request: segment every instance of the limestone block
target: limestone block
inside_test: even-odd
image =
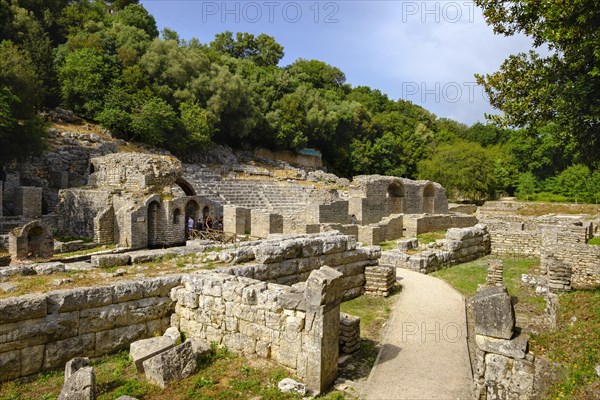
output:
[[[144,372],[143,362],[148,359],[156,355],[174,347],[175,343],[174,339],[168,336],[161,336],[147,339],[144,339],[131,343],[130,348],[130,355],[138,371],[142,373]]]
[[[407,239],[404,239],[398,240],[396,245],[396,249],[402,251],[406,251],[418,248],[418,239],[416,238],[411,238]]]
[[[27,319],[31,319],[45,317],[47,313],[46,298],[44,295],[28,295],[15,298],[0,299],[0,323],[5,323]]]
[[[147,336],[147,329],[145,324],[139,324],[137,325],[131,325],[104,331],[96,333],[95,338],[95,354],[98,356],[108,354],[120,350],[126,349],[130,343],[139,339]]]
[[[475,333],[478,335],[489,336],[502,339],[512,339],[513,331],[515,324],[515,315],[511,299],[505,287],[487,287],[478,291],[473,298],[472,302],[475,316]]]
[[[144,290],[142,284],[138,282],[120,282],[112,285],[113,295],[112,303],[119,303],[128,301],[141,299],[144,295]]]
[[[164,389],[170,382],[187,378],[193,374],[197,368],[197,364],[191,341],[187,341],[182,344],[152,357],[143,362],[143,366],[147,379]]]
[[[0,382],[12,379],[19,377],[20,372],[21,368],[21,363],[20,350],[14,350],[12,351],[0,353]]]
[[[479,349],[488,353],[492,353],[514,358],[521,359],[525,358],[528,346],[529,335],[523,334],[519,334],[519,335],[510,340],[504,339],[499,339],[486,336],[476,335],[476,344]]]
[[[73,374],[83,367],[89,367],[89,358],[85,357],[75,357],[67,362],[65,366],[64,379],[64,383],[66,384]]]
[[[95,308],[85,309],[80,311],[80,333],[96,332],[111,329],[115,327],[127,325],[129,322],[127,316],[127,305],[122,303],[121,304],[111,305]]]
[[[49,343],[46,346],[46,351],[44,355],[44,368],[55,368],[64,364],[71,359],[80,355],[81,354],[93,354],[95,347],[95,336],[92,332],[88,334],[82,335],[67,339]]]
[[[181,344],[181,333],[177,328],[172,326],[167,329],[163,335],[163,336],[171,338],[174,342],[175,346]]]
[[[83,308],[87,308],[98,307],[111,304],[113,295],[111,287],[93,287],[89,288],[82,288],[51,292],[46,294],[48,306],[48,313],[66,312],[79,310]]]
[[[317,307],[334,302],[339,298],[341,290],[341,281],[340,279],[343,275],[339,272],[329,267],[325,266],[317,270],[313,271],[306,282],[306,286],[305,297],[307,304],[313,307]]]
[[[104,255],[95,255],[91,256],[91,263],[94,267],[101,268],[106,268],[118,266],[122,266],[130,264],[131,260],[131,256],[127,254],[106,254]]]
[[[24,348],[21,351],[21,363],[20,376],[27,376],[38,372],[42,369],[45,346],[43,345],[37,345]]]
[[[298,382],[290,378],[285,378],[278,383],[278,388],[281,392],[286,393],[290,392],[295,393],[302,395],[306,395],[306,385],[300,382]]]
[[[83,367],[75,372],[65,383],[58,398],[60,400],[96,400],[96,389],[95,374],[92,367]]]
[[[237,249],[232,249],[224,250],[219,253],[219,261],[235,264],[243,263],[251,261],[255,259],[255,254],[253,248],[249,246],[245,247],[241,247]]]
[[[52,263],[47,263],[37,264],[33,266],[34,269],[37,274],[42,275],[49,275],[55,273],[61,272],[65,272],[65,266],[63,263],[59,262],[50,262]]]

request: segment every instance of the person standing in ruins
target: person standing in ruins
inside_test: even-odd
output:
[[[194,220],[191,216],[188,218],[187,225],[188,235],[190,235],[192,230],[194,229]]]

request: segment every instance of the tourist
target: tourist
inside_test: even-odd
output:
[[[223,216],[219,216],[212,227],[216,230],[223,230]]]
[[[200,217],[199,217],[196,222],[196,226],[195,229],[199,231],[205,230],[202,228],[204,228],[203,223],[203,219]]]
[[[213,223],[213,221],[210,215],[206,217],[205,224],[206,229],[212,229]]]
[[[354,213],[353,215],[352,213],[351,218],[351,224],[357,224],[357,219]]]

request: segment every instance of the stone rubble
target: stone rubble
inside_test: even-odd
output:
[[[196,357],[194,353],[191,341],[186,341],[184,343],[156,355],[144,361],[143,362],[143,368],[147,379],[164,389],[170,382],[185,379],[197,371],[197,364]]]
[[[396,268],[385,266],[371,266],[365,268],[365,294],[369,295],[386,297],[390,295],[392,289],[396,282]]]
[[[65,370],[65,382],[57,400],[96,400],[96,381],[94,369],[88,366],[88,358],[75,358],[66,363]]]

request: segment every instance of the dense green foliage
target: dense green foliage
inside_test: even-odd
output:
[[[487,21],[497,33],[509,36],[520,32],[532,38],[534,46],[543,50],[509,56],[497,73],[478,77],[479,83],[483,84],[493,106],[502,110],[504,114],[495,118],[500,123],[528,128],[534,136],[536,129],[551,123],[558,125],[558,140],[564,143],[574,138],[578,151],[586,156],[581,160],[590,163],[600,161],[600,60],[598,27],[600,23],[600,3],[586,0],[572,0],[548,3],[537,0],[521,0],[509,2],[498,0],[475,0],[476,5],[482,7]]]
[[[0,0],[0,162],[42,150],[44,126],[36,116],[42,108],[60,106],[74,110],[79,115],[107,127],[118,137],[164,147],[185,158],[204,151],[210,142],[226,144],[236,148],[256,146],[293,150],[309,147],[321,150],[326,165],[339,175],[384,174],[439,181],[454,198],[482,199],[504,194],[517,194],[532,198],[541,191],[585,201],[593,200],[596,193],[594,165],[588,164],[586,173],[578,167],[571,172],[567,167],[580,163],[584,155],[576,136],[569,134],[563,120],[528,125],[526,129],[514,130],[478,123],[470,127],[435,115],[407,101],[389,99],[383,92],[367,87],[351,87],[340,69],[318,60],[299,59],[287,66],[279,66],[285,49],[270,36],[227,32],[217,34],[211,43],[201,43],[198,39],[184,40],[173,30],[165,29],[159,34],[155,19],[135,0],[102,1],[98,0]]]

